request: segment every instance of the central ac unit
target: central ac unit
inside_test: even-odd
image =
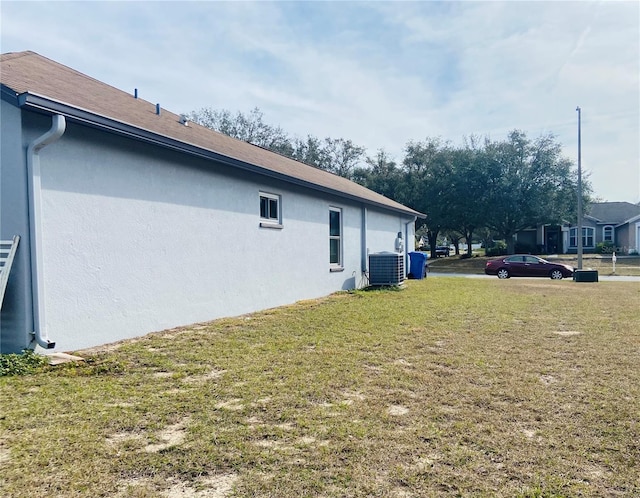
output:
[[[404,281],[404,259],[402,254],[391,252],[369,254],[369,282],[371,286],[401,285]]]

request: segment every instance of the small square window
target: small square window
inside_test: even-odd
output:
[[[268,225],[272,225],[281,226],[281,215],[280,196],[275,194],[260,192],[259,199],[260,197],[260,214],[261,226]]]

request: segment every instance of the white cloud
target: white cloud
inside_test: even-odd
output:
[[[371,154],[383,147],[399,160],[406,141],[435,135],[458,142],[466,135],[477,134],[501,138],[513,128],[523,129],[533,138],[548,131],[557,134],[569,158],[576,158],[576,104],[583,108],[583,164],[589,172],[597,194],[609,200],[640,201],[639,140],[640,6],[635,2],[295,2],[2,2],[2,52],[31,49],[126,91],[138,88],[142,97],[178,113],[207,106],[246,111],[259,106],[268,122],[279,125],[290,134],[343,137],[365,146]]]

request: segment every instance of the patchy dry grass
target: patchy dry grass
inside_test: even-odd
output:
[[[345,293],[243,317],[163,332],[86,354],[86,363],[62,365],[31,376],[0,378],[0,487],[4,496],[21,497],[259,497],[320,496],[329,497],[518,496],[523,497],[600,496],[636,496],[640,494],[640,286],[636,283],[575,284],[571,281],[428,279],[409,282],[406,290]]]

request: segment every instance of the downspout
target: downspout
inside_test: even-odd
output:
[[[369,278],[368,271],[368,259],[367,236],[367,217],[368,213],[367,208],[364,204],[361,211],[361,285],[366,279],[367,283]]]
[[[409,245],[409,236],[408,238],[409,233],[408,226],[413,223],[417,220],[417,216],[414,216],[413,219],[405,223],[404,238],[405,236],[405,276],[408,275],[410,266],[409,253],[415,249],[415,237],[413,238],[412,242],[411,251]]]
[[[43,272],[42,230],[41,225],[41,181],[39,153],[43,148],[59,139],[66,130],[66,121],[63,115],[57,114],[52,116],[52,124],[51,129],[31,142],[27,149],[27,169],[28,177],[30,244],[31,272],[31,278],[34,330],[31,334],[38,345],[45,349],[55,349],[55,342],[50,342],[46,329],[44,299],[45,294]]]
[[[367,253],[367,210],[366,206],[362,206],[361,229],[361,269],[362,273],[366,273],[368,264],[367,259],[368,254]]]

